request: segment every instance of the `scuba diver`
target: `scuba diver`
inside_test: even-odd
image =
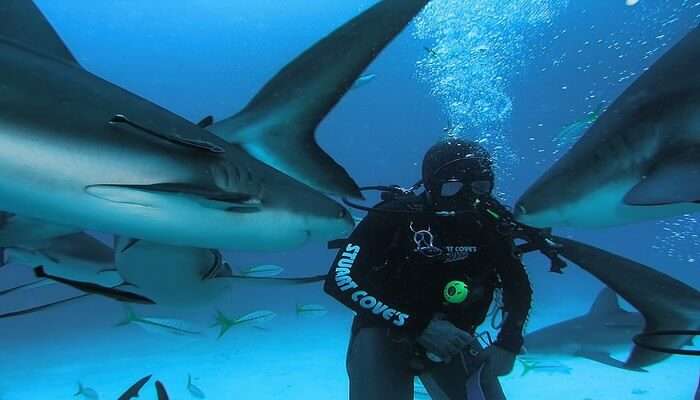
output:
[[[422,162],[422,193],[413,192],[421,183],[408,190],[395,187],[374,208],[361,208],[369,212],[341,246],[325,282],[324,291],[355,312],[347,355],[347,368],[351,400],[400,400],[413,398],[414,377],[418,376],[433,399],[505,400],[498,378],[509,373],[523,344],[523,330],[531,305],[531,286],[513,239],[512,229],[507,229],[511,214],[491,195],[494,185],[494,174],[489,153],[475,142],[449,137],[430,148]],[[485,320],[497,289],[502,292],[502,319],[497,339],[484,349],[475,330]]]

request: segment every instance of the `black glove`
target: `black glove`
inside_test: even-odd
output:
[[[424,347],[427,353],[432,353],[440,358],[445,362],[449,362],[451,358],[459,353],[474,340],[470,334],[458,328],[449,321],[438,319],[433,319],[417,339],[417,342]]]

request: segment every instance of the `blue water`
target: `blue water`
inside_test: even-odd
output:
[[[640,0],[636,6],[626,6],[624,0],[515,0],[436,0],[367,70],[378,77],[364,87],[351,91],[321,124],[317,140],[361,185],[394,183],[408,185],[417,180],[423,152],[450,128],[449,132],[480,140],[497,156],[500,195],[509,205],[566,150],[555,139],[562,128],[615,99],[640,73],[700,22],[700,3],[696,0]],[[102,399],[112,399],[140,377],[151,373],[166,384],[174,399],[192,398],[185,387],[188,372],[210,399],[343,399],[347,392],[344,358],[351,314],[314,287],[271,292],[245,291],[229,294],[215,307],[196,310],[157,310],[162,315],[173,314],[207,330],[209,336],[198,340],[153,334],[133,326],[116,328],[123,309],[111,300],[92,299],[23,317],[0,321],[0,399],[71,399],[79,381],[97,391]],[[220,120],[239,110],[280,67],[324,35],[375,2],[364,0],[329,2],[260,0],[255,2],[210,0],[165,2],[104,2],[39,0],[38,4],[84,68],[195,122],[208,114]],[[567,360],[571,375],[532,374],[521,378],[519,368],[503,380],[509,399],[692,399],[700,368],[697,359],[674,357],[642,374],[617,370],[582,360]],[[697,259],[700,229],[693,215],[608,229],[560,231],[590,243],[643,262],[695,287],[700,287]],[[573,266],[561,277],[548,273],[546,260],[536,255],[525,258],[534,284],[535,300],[529,330],[585,312],[602,285]],[[226,253],[226,259],[236,266],[269,263],[282,265],[288,275],[325,273],[333,255],[321,242],[300,249],[269,254]],[[264,329],[241,328],[217,340],[209,327],[217,306],[234,315],[260,309],[274,310],[279,317]],[[70,293],[69,289],[45,288],[35,293],[2,300],[3,312]],[[318,319],[300,319],[293,314],[296,303],[323,303],[330,313]],[[30,270],[11,265],[2,271],[2,288],[31,280]],[[150,384],[141,398],[155,398]]]

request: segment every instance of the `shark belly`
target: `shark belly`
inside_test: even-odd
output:
[[[558,205],[536,213],[523,215],[518,218],[524,223],[539,227],[572,227],[593,228],[623,225],[645,220],[666,218],[678,215],[700,211],[700,204],[690,203],[681,203],[651,206],[634,206],[625,204],[624,197],[639,181],[638,177],[631,174],[617,178],[618,180],[606,183],[568,203]]]
[[[120,152],[118,143],[111,147],[96,150],[94,146],[104,146],[104,143],[75,144],[75,148],[70,148],[71,140],[57,141],[58,133],[1,123],[0,128],[0,168],[6,178],[0,180],[0,209],[5,211],[54,223],[75,226],[85,229],[141,238],[156,242],[201,247],[216,247],[234,250],[271,250],[292,248],[303,244],[309,237],[306,218],[281,208],[265,208],[253,213],[242,213],[213,207],[202,203],[198,196],[178,193],[163,193],[142,191],[114,190],[109,195],[89,190],[90,185],[113,184],[149,184],[163,182],[196,182],[201,179],[190,172],[190,166],[176,158],[152,153],[137,154]]]

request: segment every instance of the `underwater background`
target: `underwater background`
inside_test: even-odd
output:
[[[367,70],[376,78],[349,92],[318,129],[318,141],[361,185],[394,184],[409,186],[419,179],[420,162],[426,149],[447,132],[483,141],[497,159],[499,193],[509,205],[584,132],[592,115],[611,102],[665,51],[700,23],[700,2],[693,0],[623,0],[473,0],[434,0]],[[118,326],[126,310],[114,301],[92,297],[37,313],[0,321],[0,399],[73,399],[79,383],[94,390],[101,399],[114,399],[141,376],[152,374],[164,383],[173,399],[198,398],[186,381],[191,373],[193,384],[209,399],[347,399],[345,355],[352,313],[325,295],[319,284],[299,288],[244,290],[228,294],[215,306],[192,310],[134,307],[138,314],[181,319],[207,333],[196,338],[145,330],[136,325]],[[374,3],[364,0],[334,2],[302,0],[215,1],[36,1],[81,64],[88,70],[195,122],[210,114],[220,120],[241,108],[278,69],[321,37]],[[621,400],[626,399],[692,399],[698,383],[700,364],[697,358],[675,356],[640,373],[616,369],[582,359],[562,359],[565,368],[523,374],[521,365],[501,381],[509,399]],[[556,231],[656,268],[696,288],[700,288],[700,230],[695,216],[688,216],[616,228]],[[524,258],[534,285],[534,304],[527,331],[586,313],[603,285],[572,264],[563,275],[548,273],[548,260],[535,255]],[[283,276],[326,274],[334,254],[320,242],[292,251],[271,253],[225,253],[226,260],[236,268],[271,263],[284,268]],[[236,326],[219,339],[217,328],[211,328],[218,309],[232,316],[267,309],[278,315],[264,326]],[[3,298],[2,313],[74,293],[69,288],[47,287]],[[3,288],[31,281],[31,269],[11,264],[0,272]],[[297,305],[322,305],[328,314],[297,312]],[[151,385],[143,389],[140,399],[156,398]]]

